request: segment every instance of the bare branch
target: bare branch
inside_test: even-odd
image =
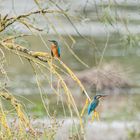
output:
[[[39,10],[25,14],[20,15],[16,17],[7,18],[8,16],[9,15],[4,16],[3,20],[1,17],[1,25],[0,32],[4,31],[5,29],[6,28],[11,25],[17,21],[22,20],[20,19],[24,19],[32,15],[40,14],[43,13],[41,14],[52,13],[64,13],[62,11],[56,10],[40,9],[42,10]]]

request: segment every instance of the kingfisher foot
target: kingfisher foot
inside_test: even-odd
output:
[[[92,121],[93,123],[94,119],[95,116],[93,112],[91,123]]]
[[[96,111],[94,111],[92,118],[92,123],[94,120],[94,118],[97,118],[99,122],[100,119],[99,118],[99,113]]]

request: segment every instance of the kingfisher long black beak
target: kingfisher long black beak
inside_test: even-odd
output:
[[[102,95],[102,97],[105,97],[109,95],[107,95]]]
[[[98,99],[100,99],[107,96],[109,95],[99,95]]]
[[[99,99],[101,99],[109,95],[100,95]]]
[[[50,42],[54,42],[52,40],[48,40]]]

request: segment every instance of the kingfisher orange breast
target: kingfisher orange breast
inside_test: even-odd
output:
[[[59,58],[58,49],[56,45],[52,44],[51,47],[52,56]]]

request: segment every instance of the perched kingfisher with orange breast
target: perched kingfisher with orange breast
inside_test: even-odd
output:
[[[53,40],[49,40],[47,41],[52,42],[51,47],[51,53],[52,57],[60,58],[60,52],[61,54],[60,49],[60,48],[57,41]]]

